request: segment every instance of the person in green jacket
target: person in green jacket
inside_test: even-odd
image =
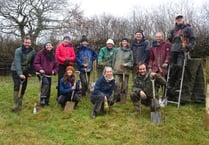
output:
[[[114,97],[114,101],[117,102],[121,101],[121,103],[126,103],[126,99],[128,91],[128,87],[129,73],[133,65],[133,53],[129,46],[129,41],[127,38],[123,38],[120,44],[120,47],[116,49],[113,56],[113,60],[112,65],[114,73],[116,85],[115,84]],[[123,100],[120,99],[123,98]],[[124,96],[126,97],[123,97]]]
[[[14,106],[11,110],[12,112],[16,112],[21,110],[22,106],[22,102],[25,91],[26,90],[28,77],[30,77],[32,73],[33,67],[33,62],[35,55],[35,51],[31,46],[31,40],[28,36],[24,38],[22,46],[16,49],[14,59],[11,66],[12,76],[14,84]],[[21,86],[23,87],[20,87]]]
[[[98,68],[97,66],[98,70],[98,77],[102,76],[104,67],[107,66],[112,67],[112,63],[113,55],[115,50],[114,45],[114,41],[112,39],[108,39],[106,43],[106,46],[101,48],[99,52],[98,59]]]

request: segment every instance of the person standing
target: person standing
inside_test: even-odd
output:
[[[101,77],[100,76],[96,82],[93,92],[91,96],[91,101],[94,106],[92,111],[91,113],[91,117],[94,119],[99,111],[104,111],[105,108],[104,103],[106,102],[108,103],[106,107],[112,106],[114,103],[111,98],[112,93],[115,86],[115,81],[113,75],[113,71],[111,67],[106,66],[104,69],[103,74]]]
[[[98,55],[90,48],[88,44],[88,40],[85,35],[83,35],[81,40],[81,44],[78,49],[78,51],[76,55],[76,60],[78,67],[79,72],[80,70],[80,77],[82,89],[82,96],[85,96],[87,91],[88,91],[89,82],[90,78],[90,72],[92,71],[93,65],[93,61],[95,61],[97,59]]]
[[[69,36],[64,36],[63,41],[62,43],[57,46],[55,53],[55,55],[57,59],[59,67],[58,74],[58,85],[57,92],[58,90],[57,98],[60,95],[59,90],[59,82],[60,80],[63,76],[65,72],[66,67],[70,65],[74,65],[73,64],[75,61],[76,57],[73,45],[72,46],[71,40]]]
[[[39,73],[38,75],[37,75],[40,81],[42,82],[41,87],[40,104],[42,106],[49,105],[50,94],[51,90],[51,75],[56,75],[58,71],[58,66],[53,49],[52,43],[50,41],[46,41],[48,42],[45,42],[43,49],[40,50],[35,57],[34,61],[34,65],[35,71]],[[43,80],[40,80],[41,79]]]
[[[149,50],[150,46],[149,41],[145,39],[143,32],[143,30],[140,30],[136,31],[134,36],[135,38],[135,39],[131,47],[131,49],[133,52],[133,58],[134,60],[132,72],[133,76],[133,80],[135,76],[138,71],[138,68],[137,67],[139,63],[143,63],[147,64],[149,59]]]
[[[158,74],[153,72],[148,71],[146,67],[146,64],[142,63],[138,65],[138,71],[136,75],[130,96],[132,102],[134,106],[136,111],[140,113],[141,111],[141,107],[140,105],[141,103],[148,106],[151,105],[151,100],[153,96],[152,92],[152,84],[151,79],[155,79],[155,84],[161,85],[165,85],[166,84],[166,80]],[[156,87],[155,90],[157,89]]]
[[[128,86],[129,74],[131,67],[132,69],[133,63],[133,53],[129,46],[129,42],[127,38],[123,38],[121,41],[120,47],[116,49],[113,56],[113,60],[112,64],[114,73],[115,80],[116,86],[115,84],[114,97],[114,101],[116,102],[121,101],[122,93],[122,91],[124,95],[125,93],[125,98],[124,98],[122,103],[125,103],[127,94],[128,92]],[[121,84],[123,83],[123,88],[121,88]],[[123,78],[123,73],[125,76],[125,78]],[[126,80],[123,80],[124,79]],[[125,86],[127,87],[124,87]]]
[[[112,39],[108,39],[106,43],[106,46],[101,48],[99,52],[98,59],[98,67],[99,75],[98,75],[99,77],[103,75],[101,74],[104,72],[102,72],[105,66],[113,67],[110,65],[112,65],[112,61],[114,52],[115,50],[114,45],[114,41]]]
[[[30,77],[32,73],[33,67],[33,61],[36,53],[34,49],[31,46],[31,41],[30,37],[26,36],[23,40],[23,45],[15,50],[14,60],[13,61],[11,66],[12,76],[14,84],[14,106],[11,110],[12,112],[16,112],[21,110],[22,108],[22,104],[23,96],[24,96],[27,85],[28,77]]]
[[[157,32],[155,35],[155,41],[153,43],[151,49],[150,47],[150,52],[149,59],[148,68],[152,70],[151,71],[159,74],[164,77],[167,75],[168,66],[169,62],[170,50],[170,43],[164,41],[164,34],[161,32]]]
[[[185,54],[190,52],[193,48],[195,44],[195,37],[192,29],[191,26],[184,21],[183,15],[179,14],[178,14],[175,19],[175,28],[171,30],[168,39],[171,43],[170,63],[170,78],[168,81],[168,89],[173,88],[177,89],[178,86],[179,88],[184,60],[189,58],[185,58]]]

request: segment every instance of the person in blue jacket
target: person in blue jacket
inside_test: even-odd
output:
[[[76,60],[78,69],[80,72],[80,77],[82,88],[82,96],[85,96],[87,91],[88,91],[89,82],[90,78],[90,72],[92,71],[93,65],[93,61],[97,59],[98,56],[96,52],[95,52],[90,48],[88,44],[88,40],[86,36],[84,35],[83,35],[81,40],[81,44],[78,48],[78,51],[76,55]]]
[[[93,110],[91,114],[91,117],[94,119],[99,111],[105,110],[104,109],[104,103],[107,102],[108,104],[106,105],[111,106],[114,104],[113,99],[112,101],[111,96],[115,86],[115,81],[113,77],[113,71],[111,67],[106,66],[104,69],[103,74],[96,82],[94,89],[91,96],[91,100],[92,104],[94,104]]]
[[[60,96],[58,98],[58,103],[60,103],[62,107],[63,108],[64,108],[67,101],[71,101],[76,102],[75,103],[74,109],[75,108],[76,108],[79,101],[81,97],[80,94],[80,85],[79,87],[80,82],[79,80],[76,82],[75,83],[76,78],[75,80],[75,76],[74,74],[75,70],[72,66],[68,66],[66,69],[66,71],[63,78],[61,78],[59,84],[60,82],[59,86]],[[72,101],[71,99],[72,93],[74,90],[74,95],[72,99]]]

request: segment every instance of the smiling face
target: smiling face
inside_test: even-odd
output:
[[[51,51],[53,47],[51,43],[47,43],[45,47],[45,48],[47,51]]]
[[[161,43],[162,42],[164,38],[163,39],[163,34],[159,32],[157,34],[156,32],[155,39],[158,43]]]
[[[29,39],[24,39],[23,44],[26,49],[30,48],[31,46],[31,40]]]
[[[107,43],[106,46],[108,49],[112,49],[113,48],[113,44],[109,43]]]
[[[68,76],[72,76],[73,72],[73,71],[69,69],[68,71],[67,69],[67,74]]]
[[[128,46],[128,41],[127,40],[123,40],[121,43],[121,46],[125,48],[129,47]]]
[[[141,41],[143,37],[142,33],[137,33],[135,34],[135,38],[137,41]]]
[[[183,24],[184,22],[184,18],[182,17],[180,17],[176,19],[176,24]]]
[[[140,66],[139,64],[139,71],[140,75],[144,76],[146,74],[147,70],[145,64],[141,64]]]
[[[105,67],[105,71],[104,74],[107,79],[111,79],[113,76],[113,72],[111,67]]]
[[[65,46],[69,45],[71,41],[69,41],[71,40],[67,38],[63,40],[63,42],[64,46]]]

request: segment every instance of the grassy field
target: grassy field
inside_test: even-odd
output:
[[[203,123],[204,105],[196,104],[190,104],[181,106],[178,110],[175,105],[169,105],[162,110],[165,115],[165,122],[161,125],[151,125],[149,108],[143,106],[143,108],[141,116],[133,113],[134,109],[129,97],[126,105],[120,104],[115,104],[111,109],[109,114],[99,116],[94,120],[90,118],[90,113],[93,107],[88,98],[82,98],[78,109],[68,113],[64,113],[59,105],[55,101],[56,90],[55,88],[57,78],[53,78],[52,95],[49,106],[38,110],[37,114],[33,114],[33,106],[35,102],[38,102],[38,95],[39,85],[37,77],[32,77],[29,81],[28,87],[24,97],[23,110],[18,114],[10,112],[10,110],[13,104],[13,84],[10,77],[0,77],[0,92],[0,145],[209,145],[209,132],[204,130]]]

